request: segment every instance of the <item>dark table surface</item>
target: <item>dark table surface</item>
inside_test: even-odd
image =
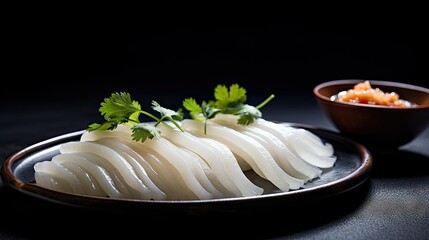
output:
[[[73,238],[90,237],[106,238],[114,235],[123,236],[123,239],[139,236],[143,238],[149,235],[157,237],[216,238],[226,238],[230,237],[274,239],[429,239],[429,172],[427,167],[429,162],[429,129],[416,139],[392,154],[373,154],[373,165],[370,176],[364,184],[340,195],[289,211],[273,211],[262,216],[249,216],[245,218],[215,217],[211,218],[195,216],[176,218],[158,218],[148,217],[143,214],[132,216],[106,212],[98,212],[56,204],[17,192],[0,183],[0,239],[48,239],[68,236]],[[0,117],[0,161],[2,162],[10,155],[34,143],[63,134],[82,129],[99,118],[96,105],[86,104],[83,98],[80,102],[68,103],[64,100],[60,104],[55,101],[38,106],[22,104],[20,108],[4,106]],[[333,131],[337,131],[321,111],[312,96],[304,95],[294,101],[284,101],[284,104],[274,104],[265,108],[263,114],[266,119],[288,122],[305,123]]]

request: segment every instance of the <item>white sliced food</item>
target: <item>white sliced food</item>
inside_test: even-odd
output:
[[[265,148],[258,142],[252,138],[232,129],[212,122],[208,122],[206,136],[219,141],[230,147],[231,151],[240,156],[249,163],[258,175],[268,180],[281,190],[284,191],[289,191],[290,187],[288,180],[290,176],[280,168],[266,148]],[[182,126],[190,132],[196,132],[199,134],[204,134],[204,123],[194,120],[186,119],[182,121]]]
[[[45,188],[56,191],[62,192],[73,193],[73,191],[69,183],[64,179],[58,176],[51,173],[41,172],[36,171],[34,177],[35,175],[35,180],[37,184]]]
[[[147,139],[143,144],[147,146],[157,153],[165,158],[172,165],[176,168],[189,189],[200,199],[211,199],[215,197],[205,189],[197,179],[194,172],[187,161],[183,154],[178,154],[180,151],[177,146],[176,146],[167,140],[161,137],[159,138]]]
[[[297,135],[293,133],[286,133],[285,136],[289,140],[290,144],[298,155],[308,162],[308,163],[313,165],[314,166],[322,168],[332,168],[336,161],[336,156],[325,156],[316,154],[315,152],[311,150],[309,146],[305,144],[302,144],[303,140]]]
[[[131,188],[130,191],[133,194],[142,199],[152,199],[152,193],[150,189],[142,182],[129,162],[122,156],[112,149],[106,146],[93,142],[68,142],[60,145],[60,153],[91,153],[97,155],[101,157],[109,163],[119,172],[119,176],[122,176],[124,179],[126,184]]]
[[[97,196],[104,197],[107,195],[104,191],[99,185],[93,176],[87,171],[73,161],[56,161],[59,159],[54,157],[52,161],[62,165],[66,168],[72,172],[82,181],[82,185],[84,188],[86,194],[92,196]]]
[[[191,168],[185,157],[180,153],[180,149],[172,143],[166,139],[162,137],[155,137],[152,139],[147,139],[143,142],[137,142],[135,143],[144,145],[161,156],[177,169],[177,170],[189,189],[200,199],[211,199],[215,197],[203,187],[196,177],[194,172]],[[131,136],[131,130],[129,126],[123,125],[119,125],[114,131],[119,135],[124,136],[126,135]],[[130,137],[126,138],[130,140]]]
[[[93,163],[79,153],[63,153],[53,157],[52,161],[62,164],[66,162],[72,162],[76,164],[83,169],[89,174],[94,177],[94,178],[98,184],[103,190],[105,192],[105,196],[112,198],[127,198],[128,193],[126,190],[125,194],[120,191],[112,177],[106,169],[98,165]]]
[[[176,166],[170,163],[170,161],[142,143],[132,140],[130,127],[121,125],[117,129],[106,131],[85,131],[81,137],[81,141],[93,141],[105,138],[112,138],[112,137],[120,139],[134,150],[144,157],[157,172],[165,184],[166,189],[162,189],[167,195],[167,199],[178,199],[182,200],[189,199],[199,199],[189,188],[184,181]]]
[[[182,177],[176,168],[167,160],[162,156],[155,152],[149,148],[132,140],[127,143],[134,149],[134,150],[144,157],[159,175],[160,179],[164,182],[165,189],[162,190],[167,194],[167,199],[174,200],[182,200],[199,199],[187,186]],[[129,140],[121,139],[124,141],[128,141]]]
[[[263,174],[257,166],[254,170],[252,167],[246,160],[241,157],[243,156],[238,155],[230,149],[230,148],[220,141],[216,140],[217,139],[207,137],[207,135],[202,132],[198,132],[194,131],[195,132],[188,132],[192,135],[201,139],[207,139],[213,141],[211,142],[219,143],[222,145],[226,146],[232,154],[233,154],[231,159],[232,159],[237,162],[237,165],[239,166],[241,173],[242,171],[245,177],[244,171],[245,172],[249,170],[257,171],[258,173],[263,175]]]
[[[238,163],[235,156],[231,150],[224,144],[220,142],[213,139],[207,138],[201,138],[201,140],[207,144],[213,146],[217,151],[218,156],[219,154],[219,159],[223,159],[222,163],[234,183],[240,190],[243,196],[252,196],[259,195],[263,194],[264,189],[254,184],[244,173]]]
[[[327,142],[323,142],[322,139],[315,134],[307,130],[306,129],[293,127],[282,124],[288,131],[291,131],[298,135],[300,139],[304,139],[308,146],[313,151],[317,154],[323,156],[330,156],[334,155],[334,150],[333,145]]]
[[[196,173],[197,178],[204,187],[206,189],[215,196],[215,198],[231,197],[233,195],[228,190],[221,185],[218,179],[212,170],[202,158],[194,152],[186,148],[180,147],[178,149],[182,150],[189,160],[192,169],[195,169],[197,174]]]
[[[274,136],[265,131],[247,126],[239,125],[236,123],[231,123],[231,124],[227,121],[219,120],[221,121],[216,121],[216,123],[229,127],[254,139],[257,141],[269,151],[278,165],[287,173],[287,180],[292,190],[293,189],[298,189],[303,186],[305,182],[312,178],[302,174],[294,169],[289,162],[289,160],[285,157],[288,152],[290,152],[284,145],[283,143]]]
[[[201,162],[200,161],[195,154],[192,154],[192,152],[183,150],[181,147],[177,147],[177,151],[176,154],[181,155],[185,160],[193,173],[194,173],[195,177],[204,189],[208,192],[214,197],[211,198],[218,198],[223,197],[223,194],[217,189],[214,186],[209,179],[205,172],[204,167],[206,167],[199,163]]]
[[[82,186],[81,180],[72,172],[63,166],[51,161],[41,161],[43,162],[38,162],[34,165],[34,169],[36,172],[49,174],[52,176],[56,176],[63,179],[70,185],[72,191],[71,193],[81,194],[85,194],[85,190]]]
[[[152,194],[152,198],[158,200],[166,198],[166,194],[151,180],[153,179],[157,180],[158,185],[163,183],[159,181],[159,177],[153,169],[142,156],[136,153],[135,151],[125,144],[119,141],[114,138],[102,138],[104,139],[99,139],[93,142],[99,143],[108,147],[114,150],[118,153],[128,161],[135,171],[137,175],[146,186],[151,190]]]
[[[229,191],[229,190],[224,187],[216,176],[213,171],[201,157],[194,152],[191,151],[191,150],[184,148],[183,149],[184,151],[188,151],[189,153],[194,155],[194,157],[199,159],[201,165],[207,177],[216,189],[222,193],[222,197],[234,197],[236,196]]]
[[[125,197],[130,198],[139,198],[140,194],[129,185],[127,184],[125,179],[121,172],[110,162],[103,157],[92,153],[86,152],[78,152],[77,155],[82,156],[85,160],[90,162],[98,166],[102,166],[103,168],[109,175],[115,184],[115,185],[121,193],[123,193]]]
[[[162,136],[177,146],[188,150],[193,152],[199,155],[201,159],[205,161],[208,166],[221,184],[232,194],[236,196],[240,196],[241,194],[238,188],[235,186],[226,173],[222,165],[217,156],[213,156],[213,149],[212,149],[201,141],[196,137],[186,132],[175,130],[163,125],[159,125],[158,128],[160,129]],[[204,167],[202,168],[206,171]]]
[[[270,132],[276,136],[280,139],[297,154],[311,165],[322,168],[329,168],[333,166],[336,160],[336,155],[328,156],[316,154],[316,152],[324,152],[324,148],[328,149],[327,152],[332,147],[330,144],[322,145],[318,145],[321,151],[316,151],[309,146],[316,146],[310,144],[311,141],[304,139],[306,138],[301,139],[294,131],[288,131],[285,125],[279,124],[259,118],[251,125],[253,126],[261,128]]]
[[[321,176],[322,170],[310,164],[295,153],[287,146],[276,136],[270,132],[264,129],[256,127],[252,125],[245,126],[237,124],[238,116],[227,114],[219,114],[212,120],[217,123],[231,127],[237,130],[253,137],[261,142],[270,151],[277,162],[282,168],[282,169],[288,173],[292,176],[307,181],[315,178]]]
[[[225,145],[219,146],[220,143],[216,144],[211,141],[207,141],[200,137],[195,136],[187,132],[183,132],[161,125],[160,124],[159,128],[163,136],[176,145],[191,150],[200,156],[209,166],[222,185],[235,196],[253,196],[262,194],[263,189],[253,184],[245,175],[238,164],[237,161],[232,153]]]
[[[84,142],[89,141],[94,141],[99,139],[113,137],[117,137],[127,139],[132,139],[131,134],[132,133],[129,127],[124,127],[120,125],[117,129],[111,130],[105,130],[85,131],[81,136],[80,141]],[[124,129],[121,131],[117,130],[119,129]]]

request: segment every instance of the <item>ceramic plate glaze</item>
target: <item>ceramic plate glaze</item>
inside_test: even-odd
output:
[[[139,200],[117,199],[86,196],[53,191],[39,186],[35,184],[33,166],[38,162],[48,160],[59,153],[59,146],[63,143],[79,140],[84,131],[78,131],[52,138],[30,146],[12,155],[4,161],[1,171],[1,177],[4,184],[18,191],[53,203],[76,207],[88,208],[105,211],[150,215],[165,216],[206,215],[219,215],[223,216],[231,214],[253,213],[287,207],[295,207],[346,192],[362,184],[369,176],[372,164],[372,156],[365,146],[344,137],[334,132],[309,125],[293,123],[281,123],[289,126],[307,129],[333,145],[337,159],[334,167],[323,172],[321,176],[305,184],[303,188],[286,192],[282,192],[269,182],[261,178],[252,171],[247,171],[246,175],[256,184],[264,188],[264,193],[258,196],[200,200]]]

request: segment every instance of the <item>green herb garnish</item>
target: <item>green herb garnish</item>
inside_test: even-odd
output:
[[[266,105],[270,101],[274,98],[273,93],[263,102],[255,107],[246,103],[247,99],[247,91],[242,87],[237,84],[232,84],[229,88],[224,85],[217,85],[214,90],[214,95],[215,99],[207,102],[204,100],[200,106],[194,98],[188,98],[183,101],[184,108],[188,110],[192,119],[201,121],[205,121],[205,133],[206,129],[207,120],[215,117],[216,114],[220,113],[238,115],[239,117],[237,123],[241,125],[248,125],[254,122],[254,120],[262,117],[262,113],[259,109]]]
[[[160,118],[147,111],[142,110],[140,104],[136,101],[131,99],[130,93],[124,92],[117,92],[111,94],[110,98],[105,98],[99,109],[105,121],[101,123],[93,123],[88,126],[87,131],[102,130],[112,130],[117,129],[118,125],[123,124],[131,126],[133,140],[144,142],[147,138],[160,137],[160,131],[156,126],[161,123],[171,127],[171,125],[164,122],[167,120],[174,124],[180,131],[185,132],[178,122],[182,121],[184,114],[181,108],[176,111],[162,107],[157,101],[152,101],[152,109],[160,114]],[[217,85],[214,91],[214,100],[204,101],[199,105],[193,97],[184,99],[182,103],[184,108],[188,110],[192,119],[205,122],[205,127],[204,132],[206,132],[207,121],[213,118],[219,113],[238,115],[239,117],[237,123],[241,125],[249,125],[262,116],[260,109],[275,97],[272,93],[265,101],[255,107],[246,103],[247,99],[246,90],[237,84],[232,84],[229,88],[224,85]],[[155,125],[140,122],[139,117],[142,114],[156,121]]]
[[[207,120],[212,118],[218,113],[222,110],[215,107],[215,103],[212,101],[209,102],[203,101],[201,105],[198,104],[194,98],[188,98],[183,101],[183,104],[184,108],[188,110],[191,117],[191,118],[199,121],[203,121],[205,122],[204,129],[204,133],[206,133]]]
[[[94,123],[89,125],[87,129],[88,131],[101,130],[114,130],[121,124],[125,124],[131,126],[132,132],[132,139],[138,141],[144,142],[147,138],[151,139],[160,135],[160,131],[156,128],[157,124],[162,123],[170,126],[163,121],[168,120],[172,122],[176,127],[182,131],[184,131],[182,127],[176,122],[182,120],[183,116],[182,110],[174,111],[163,107],[155,101],[152,101],[152,109],[160,113],[161,117],[157,117],[149,112],[142,110],[140,104],[136,101],[132,100],[130,94],[126,92],[117,92],[111,94],[110,98],[105,98],[100,107],[99,110],[105,121],[102,123]],[[157,122],[153,125],[140,122],[139,118],[141,114],[150,117]]]

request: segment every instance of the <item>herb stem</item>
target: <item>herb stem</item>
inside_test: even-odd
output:
[[[178,122],[170,118],[169,120],[181,131],[184,132],[186,131],[177,123]]]
[[[256,106],[257,109],[259,109],[263,107],[275,97],[274,93],[273,95],[272,93],[268,98],[263,101],[263,102]]]
[[[171,126],[163,121],[161,118],[159,118],[148,112],[141,110],[140,113],[145,114],[147,116],[148,116],[157,121],[157,124],[156,122],[155,126],[159,124],[160,123],[165,124],[163,125],[170,127],[171,129]],[[185,131],[175,120],[170,117],[169,118],[166,118],[173,123],[180,131],[185,132]]]
[[[159,122],[163,121],[159,118],[148,112],[142,110],[139,112],[145,115],[150,117],[158,122]]]

